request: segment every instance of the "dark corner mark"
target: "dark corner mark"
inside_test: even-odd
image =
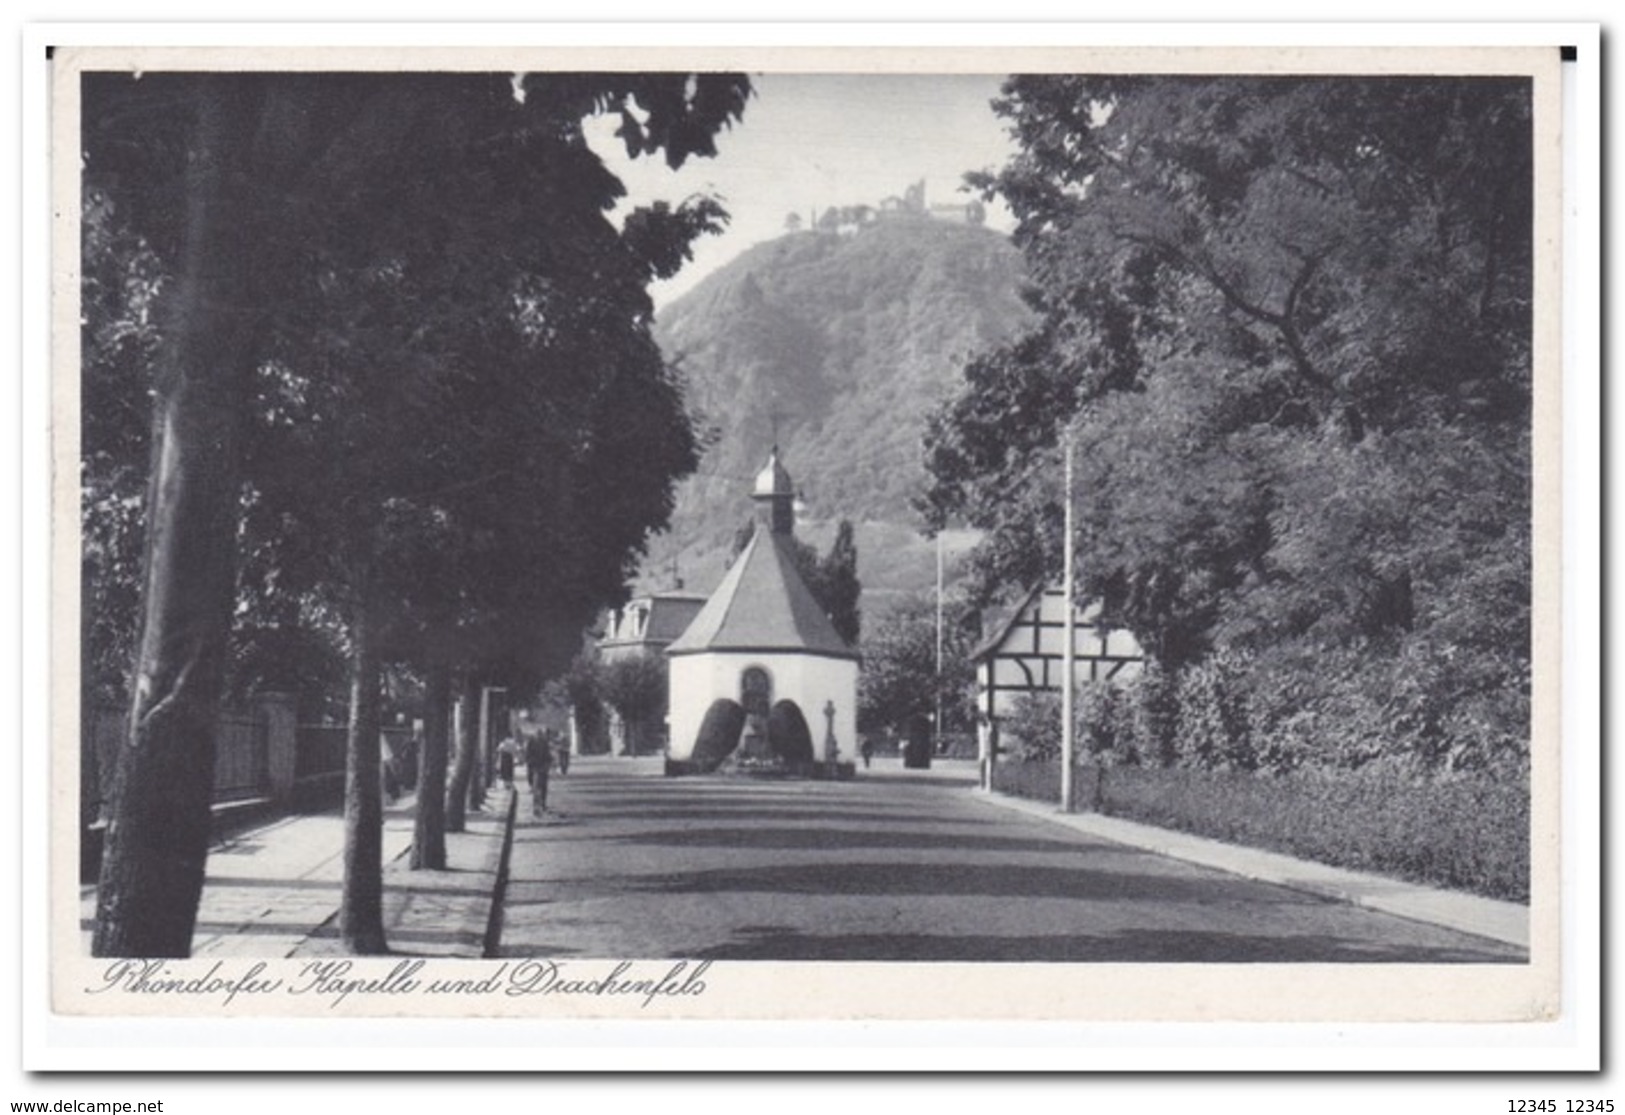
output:
[[[1570,45],[1565,45],[1560,47],[1560,60],[1563,62],[1576,62],[1578,52],[1576,46]]]
[[[46,57],[48,61],[54,58],[55,47],[52,45],[47,45],[45,49]]]

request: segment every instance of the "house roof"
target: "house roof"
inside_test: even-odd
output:
[[[729,650],[806,653],[855,659],[861,656],[840,637],[797,571],[792,554],[793,538],[758,529],[714,593],[682,635],[666,649],[672,655]]]
[[[670,642],[679,637],[695,617],[705,602],[705,597],[695,594],[674,594],[653,595],[649,600],[650,611],[644,635],[645,641]]]
[[[602,647],[629,646],[665,646],[680,636],[708,599],[702,595],[672,590],[632,599],[619,613],[617,622],[612,625],[606,637],[599,642]],[[633,633],[627,620],[636,611],[641,611],[646,617],[639,630]]]
[[[1062,591],[1059,587],[1041,584],[1035,586],[993,626],[990,632],[971,652],[970,657],[973,662],[979,662],[991,656],[1004,645],[1012,630],[1023,618],[1036,602],[1040,602],[1046,595],[1059,596]],[[1098,627],[1102,608],[1098,599],[1080,598],[1074,602],[1075,625],[1086,627]]]
[[[1041,582],[1028,591],[1015,606],[1011,608],[972,651],[970,656],[972,661],[980,661],[987,657],[1001,646],[1016,623],[1034,601],[1042,595],[1046,588]]]

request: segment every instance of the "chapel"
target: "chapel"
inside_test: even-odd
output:
[[[794,555],[795,488],[775,446],[749,493],[756,506],[755,534],[685,631],[665,649],[669,664],[669,758],[678,764],[709,770],[728,758],[789,765],[850,763],[856,750],[857,685],[860,655],[839,634],[797,570]]]

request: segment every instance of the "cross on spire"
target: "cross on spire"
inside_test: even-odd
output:
[[[789,412],[782,408],[776,399],[769,409],[768,414],[771,432],[771,443],[776,451],[780,441],[779,435],[781,419],[789,417]]]

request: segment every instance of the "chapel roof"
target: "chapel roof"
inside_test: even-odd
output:
[[[686,631],[666,649],[670,655],[724,651],[795,652],[856,659],[860,655],[844,641],[803,581],[794,563],[792,537],[759,529]]]

